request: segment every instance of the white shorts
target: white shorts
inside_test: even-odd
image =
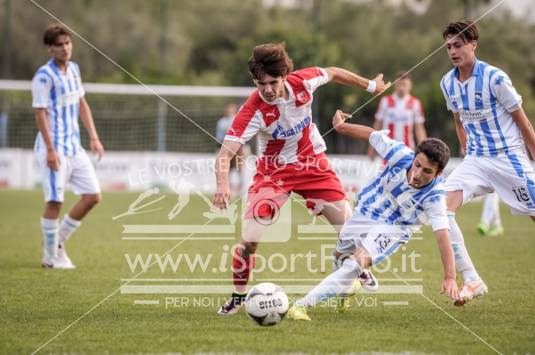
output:
[[[394,226],[390,226],[382,224],[378,224],[372,221],[365,221],[352,216],[343,226],[337,242],[336,251],[346,256],[352,255],[358,248],[362,248],[366,250],[371,257],[373,265],[380,262],[387,257],[394,253],[401,246],[409,241],[410,236],[407,232],[403,232]]]
[[[94,168],[88,156],[84,150],[80,148],[75,156],[64,156],[60,155],[60,159],[61,163],[58,171],[54,171],[47,166],[46,161],[46,152],[37,151],[36,155],[37,161],[41,173],[45,202],[55,201],[58,202],[64,202],[64,196],[65,188],[67,181],[72,187],[74,193],[78,195],[89,194],[97,194],[101,192]]]
[[[451,174],[447,179],[445,185],[445,191],[463,191],[463,204],[478,196],[491,192],[496,191],[499,196],[510,208],[512,213],[526,215],[535,216],[535,174],[529,160],[523,151],[518,151],[505,155],[501,155],[494,157],[466,156],[463,161]]]

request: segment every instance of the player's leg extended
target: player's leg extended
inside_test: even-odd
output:
[[[237,313],[241,307],[247,293],[247,286],[250,274],[255,265],[255,253],[259,242],[264,232],[268,225],[259,224],[255,219],[245,219],[243,222],[243,235],[242,240],[238,246],[234,249],[232,257],[232,266],[231,264],[234,291],[225,304],[220,307],[217,314],[224,315],[232,315]]]
[[[87,194],[82,196],[71,209],[69,212],[65,214],[59,226],[58,233],[58,261],[62,263],[65,267],[71,268],[75,267],[67,254],[65,244],[76,230],[80,227],[82,220],[87,214],[101,199],[101,194]]]
[[[58,201],[46,201],[40,224],[43,240],[43,254],[42,267],[54,267],[54,262],[57,256],[58,244],[58,220],[60,213],[62,203]]]
[[[456,221],[455,216],[456,212],[463,202],[463,190],[451,191],[447,193],[447,201],[448,217],[450,225],[450,236],[457,270],[462,274],[464,281],[460,294],[460,299],[454,303],[457,305],[462,305],[473,298],[482,295],[487,292],[487,287],[481,279],[474,266],[466,248],[463,235]]]
[[[76,230],[80,227],[82,219],[101,201],[100,187],[92,164],[85,151],[79,151],[76,155],[67,159],[72,168],[68,171],[69,175],[68,178],[76,194],[80,196],[79,200],[72,206],[69,212],[65,214],[60,224],[58,232],[59,241],[58,250],[58,261],[66,268],[75,268],[68,256],[66,250],[66,243]]]
[[[362,272],[364,268],[371,265],[371,258],[365,249],[359,249],[350,257],[345,259],[342,266],[339,269],[328,276],[318,285],[314,288],[304,297],[298,300],[291,308],[288,313],[288,318],[296,320],[310,320],[306,312],[306,307],[314,306],[323,301],[335,296],[342,296],[350,292],[353,287],[353,282]]]
[[[486,195],[484,200],[483,207],[480,224],[478,226],[478,230],[480,234],[490,236],[497,236],[503,234],[503,228],[501,223],[501,219],[499,207],[499,199],[498,194],[494,192]]]
[[[325,206],[322,211],[323,214],[327,219],[335,228],[338,234],[338,238],[340,238],[340,233],[341,229],[346,222],[348,222],[351,216],[351,208],[349,202],[346,200],[341,200]],[[359,284],[355,284],[355,289],[359,289],[361,285],[367,290],[374,293],[378,287],[378,283],[376,279],[370,271],[364,269],[363,271],[356,281]],[[333,254],[333,272],[337,270],[341,264],[343,260],[341,260],[342,253],[335,250]]]
[[[51,268],[59,268],[57,263],[58,243],[58,229],[60,212],[64,198],[64,194],[66,178],[66,174],[68,169],[68,162],[61,156],[58,170],[53,170],[47,166],[47,155],[43,153],[38,153],[36,157],[40,170],[45,203],[44,211],[40,220],[40,224],[43,241],[43,257],[41,266]]]

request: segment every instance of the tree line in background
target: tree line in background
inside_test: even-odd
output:
[[[187,85],[252,85],[247,70],[247,60],[253,47],[260,43],[285,41],[296,68],[311,66],[339,66],[368,77],[383,72],[386,80],[394,80],[394,72],[410,69],[443,44],[442,29],[448,22],[462,18],[465,0],[432,1],[425,14],[416,14],[406,7],[391,7],[382,1],[360,2],[340,0],[303,1],[301,7],[265,6],[262,0],[182,0],[178,1],[164,0],[145,1],[141,0],[82,0],[67,2],[60,0],[46,0],[39,3],[144,83]],[[522,96],[528,115],[535,123],[535,48],[533,39],[534,25],[499,10],[479,22],[480,34],[478,57],[505,70]],[[29,80],[37,68],[47,60],[47,53],[40,40],[45,27],[54,20],[30,2],[12,1],[9,39],[11,68],[9,76],[14,79]],[[426,127],[430,135],[445,139],[456,152],[458,148],[451,114],[447,112],[439,84],[440,79],[451,67],[444,48],[417,66],[412,72],[414,83],[413,93],[422,100],[427,118]],[[316,118],[322,132],[329,130],[331,116],[336,109],[352,112],[359,109],[352,120],[371,124],[378,99],[364,105],[371,98],[365,91],[329,84],[318,92]],[[132,78],[79,38],[74,37],[74,59],[81,66],[84,82],[135,82]],[[364,153],[365,145],[331,133],[325,137],[331,151],[338,153]],[[4,35],[2,49],[6,46]]]

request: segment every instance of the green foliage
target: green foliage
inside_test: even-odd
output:
[[[482,14],[488,1],[432,1],[425,14],[416,14],[404,6],[392,7],[385,1],[316,0],[311,2],[302,1],[300,8],[267,7],[262,0],[241,1],[237,0],[130,1],[81,0],[69,2],[68,6],[61,0],[42,0],[40,4],[69,25],[83,37],[144,83],[199,85],[252,85],[246,66],[252,48],[259,43],[284,41],[296,68],[311,66],[340,66],[369,78],[383,72],[387,81],[399,70],[413,68],[414,90],[425,105],[427,120],[426,125],[431,134],[446,139],[453,148],[457,146],[451,114],[446,111],[438,86],[441,76],[451,67],[443,48],[431,56],[425,58],[442,45],[442,30],[445,24],[469,13],[475,18]],[[478,22],[481,34],[478,49],[478,57],[505,70],[523,97],[527,115],[535,120],[535,48],[532,37],[535,25],[512,16],[500,8]],[[12,1],[13,15],[11,40],[12,76],[17,79],[30,79],[36,68],[46,60],[47,54],[41,43],[42,30],[52,19],[31,3]],[[337,107],[352,113],[371,97],[362,91],[331,84],[319,90],[315,118],[324,133],[330,128],[330,118]],[[86,81],[131,83],[136,81],[80,39],[75,38],[74,58],[80,65]],[[331,134],[326,137],[329,147],[340,153],[364,152],[364,147]],[[377,102],[377,98],[357,112],[356,117],[363,122],[371,122]]]

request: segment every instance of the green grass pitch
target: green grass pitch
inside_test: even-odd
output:
[[[198,270],[191,272],[182,264],[174,271],[162,271],[155,264],[138,278],[154,280],[172,278],[176,281],[150,281],[151,285],[180,285],[181,279],[230,278],[230,272],[218,272],[225,248],[237,240],[206,241],[193,239],[187,241],[167,240],[125,241],[122,224],[188,224],[203,223],[204,201],[194,197],[186,209],[170,222],[167,216],[177,200],[171,194],[152,206],[158,211],[112,220],[113,216],[124,213],[138,194],[108,193],[67,245],[70,257],[77,266],[77,270],[45,270],[40,267],[41,249],[39,218],[43,204],[41,191],[0,191],[0,354],[32,353],[103,300],[101,304],[43,348],[40,353],[131,353],[206,352],[269,353],[273,352],[330,353],[364,352],[459,353],[490,353],[496,350],[503,353],[531,353],[535,351],[535,277],[533,257],[535,253],[535,225],[525,217],[512,217],[502,204],[502,216],[506,233],[501,237],[487,238],[477,235],[476,230],[481,204],[475,203],[463,207],[458,214],[458,222],[464,230],[467,245],[474,261],[489,288],[488,295],[459,309],[438,292],[442,274],[438,250],[429,229],[391,258],[391,268],[399,271],[410,253],[417,253],[416,268],[403,272],[402,277],[418,281],[426,298],[418,294],[356,294],[350,311],[338,314],[332,307],[324,306],[310,310],[311,322],[297,322],[285,320],[275,327],[263,328],[250,321],[242,310],[237,316],[225,318],[216,315],[217,305],[223,301],[224,294],[126,294],[118,291],[125,279],[134,277],[125,255],[161,254],[180,243],[169,255],[190,254],[217,256],[205,273]],[[267,243],[260,246],[259,253],[268,257],[276,252],[286,255],[319,251],[325,240],[301,240],[293,236],[288,243]],[[298,260],[295,270],[268,270],[254,275],[253,284],[262,279],[322,279],[327,273],[309,272],[303,260]],[[293,224],[308,224],[312,219],[299,205],[292,207]],[[174,306],[167,305],[167,297],[179,297],[182,302]],[[159,305],[133,304],[137,300],[157,300]],[[393,279],[393,274],[386,272],[378,275],[380,279]],[[71,205],[75,197],[69,194],[65,205]],[[282,260],[275,260],[275,266],[281,268]],[[402,301],[405,305],[387,304]],[[143,285],[138,280],[131,285]]]

